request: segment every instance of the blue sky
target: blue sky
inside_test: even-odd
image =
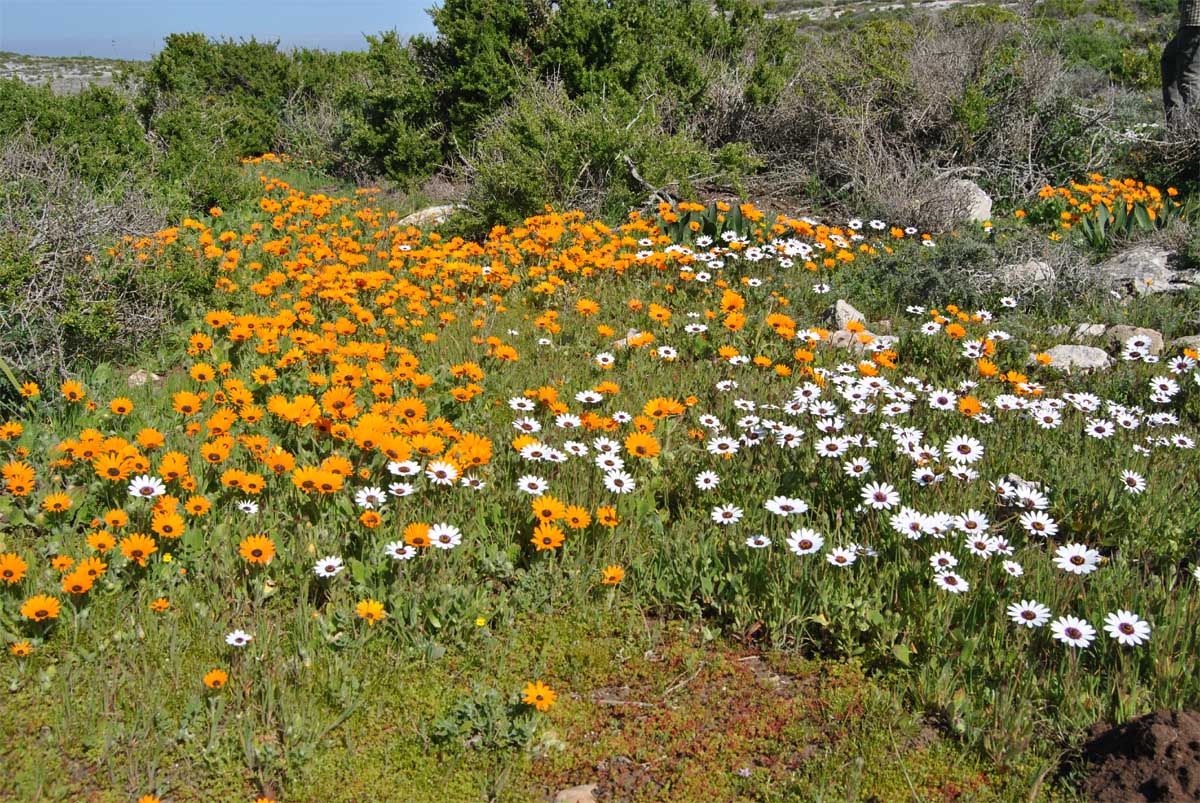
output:
[[[172,32],[200,32],[213,36],[280,41],[283,47],[317,47],[330,50],[363,49],[363,35],[394,29],[404,36],[433,30],[426,9],[436,4],[436,0],[193,0],[0,0],[0,50],[36,55],[77,56],[144,59],[161,48],[163,37]]]

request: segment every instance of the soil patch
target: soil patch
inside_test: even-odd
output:
[[[1095,727],[1091,740],[1083,747],[1088,769],[1082,790],[1093,803],[1148,803],[1152,801],[1189,803],[1200,800],[1200,711],[1158,711],[1133,720],[1119,727],[1105,730]]]

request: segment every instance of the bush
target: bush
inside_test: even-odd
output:
[[[696,181],[730,182],[756,163],[745,149],[730,147],[715,153],[694,137],[667,129],[658,109],[648,101],[640,107],[615,100],[576,101],[569,98],[561,83],[533,84],[519,93],[518,100],[482,127],[466,172],[473,185],[466,201],[475,222],[481,230],[543,212],[545,206],[582,209],[590,213],[622,217],[630,206],[638,205],[656,191],[668,190],[682,197],[692,197]]]
[[[103,190],[128,179],[129,175],[144,174],[152,155],[133,109],[127,100],[111,88],[92,87],[74,95],[57,96],[47,87],[31,87],[16,79],[0,80],[0,140],[27,134],[42,144],[51,145],[69,158],[73,169],[95,189]]]
[[[42,382],[51,382],[88,364],[129,356],[157,335],[168,322],[210,294],[214,277],[192,263],[173,266],[167,261],[126,262],[117,269],[105,256],[107,246],[115,239],[145,236],[165,226],[164,209],[128,187],[116,187],[105,196],[89,186],[63,151],[36,142],[31,136],[11,139],[0,148],[0,359],[16,370]]]

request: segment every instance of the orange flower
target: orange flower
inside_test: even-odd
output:
[[[540,681],[527,684],[523,691],[523,702],[534,707],[541,712],[547,711],[555,704],[557,693]]]
[[[46,496],[41,504],[44,511],[55,513],[64,512],[72,507],[72,500],[66,493],[53,493]]]
[[[222,688],[226,683],[228,679],[228,674],[224,671],[220,669],[214,668],[204,675],[203,681],[206,686],[214,690]]]
[[[357,603],[356,610],[356,615],[366,620],[369,626],[373,626],[377,623],[387,618],[387,614],[382,603],[373,599],[368,598]]]
[[[625,570],[620,565],[611,565],[602,570],[603,579],[601,584],[608,585],[617,585],[625,578]]]
[[[49,619],[57,618],[61,611],[61,603],[57,598],[44,595],[37,595],[26,600],[20,608],[21,615],[34,621],[39,622]]]
[[[430,526],[420,522],[407,525],[403,531],[403,538],[406,544],[417,548],[428,547],[432,544],[429,536]]]
[[[615,507],[609,506],[602,506],[597,508],[596,518],[598,523],[609,528],[615,527],[619,524],[620,520]]]
[[[0,580],[10,584],[14,584],[20,581],[25,575],[29,566],[26,561],[18,555],[14,553],[5,553],[0,555]]]
[[[72,403],[81,401],[85,398],[86,394],[82,385],[78,381],[70,380],[62,383],[60,390],[63,396],[67,401]]]
[[[556,498],[548,494],[545,494],[532,500],[531,505],[534,516],[543,523],[549,523],[564,517],[566,513],[566,506]]]
[[[961,413],[967,417],[971,417],[978,414],[982,411],[982,405],[978,400],[970,396],[961,398],[958,404],[958,408]]]
[[[564,533],[560,528],[552,524],[546,523],[538,525],[534,531],[531,541],[535,546],[537,551],[544,551],[556,549],[562,545],[564,540]]]
[[[153,539],[141,533],[133,533],[120,542],[120,551],[125,557],[143,567],[146,565],[146,559],[152,554],[157,551],[157,547]]]
[[[629,435],[625,440],[624,444],[626,449],[631,455],[641,458],[653,458],[660,454],[661,448],[657,439],[652,435],[646,433],[636,432]]]
[[[275,546],[273,540],[264,535],[253,535],[243,540],[239,546],[239,553],[248,563],[264,565],[270,562],[275,554]]]

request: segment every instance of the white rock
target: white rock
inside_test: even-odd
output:
[[[1110,356],[1102,349],[1085,345],[1068,344],[1053,347],[1046,352],[1051,358],[1050,367],[1066,371],[1077,369],[1087,371],[1107,368],[1110,363]],[[1031,354],[1030,363],[1036,363],[1036,359]]]
[[[1098,264],[1095,269],[1100,280],[1112,288],[1140,295],[1182,291],[1200,285],[1200,271],[1174,270],[1171,264],[1172,252],[1160,247],[1151,245],[1141,245],[1128,249]]]
[[[1150,340],[1149,353],[1156,355],[1162,354],[1164,347],[1164,341],[1161,333],[1152,329],[1122,325],[1109,328],[1106,335],[1111,346],[1120,349],[1130,337],[1140,336]]]
[[[992,210],[992,198],[974,182],[966,179],[946,179],[935,184],[928,196],[921,205],[923,211],[933,211],[936,217],[945,223],[966,222],[981,223],[990,219]]]
[[[162,376],[149,372],[144,369],[139,369],[127,377],[127,387],[132,388],[141,387],[152,381],[156,382],[162,380]]]
[[[425,228],[442,224],[461,206],[457,204],[450,204],[430,207],[413,213],[401,219],[396,225],[403,227],[412,226],[418,228]]]
[[[844,330],[851,321],[856,321],[865,324],[867,319],[863,314],[846,301],[839,298],[825,313],[825,319],[835,325],[836,329]]]
[[[1193,335],[1177,338],[1171,341],[1171,346],[1172,350],[1181,350],[1186,348],[1196,350],[1200,350],[1200,335]]]
[[[594,793],[598,787],[596,784],[584,784],[561,790],[557,792],[554,799],[554,803],[594,803],[597,799]]]
[[[1014,290],[1030,290],[1052,286],[1056,280],[1056,272],[1047,262],[1031,259],[1023,263],[1003,265],[996,269],[995,277],[1004,288]]]
[[[1104,324],[1082,323],[1075,328],[1073,337],[1077,339],[1096,338],[1103,336],[1107,328]]]

